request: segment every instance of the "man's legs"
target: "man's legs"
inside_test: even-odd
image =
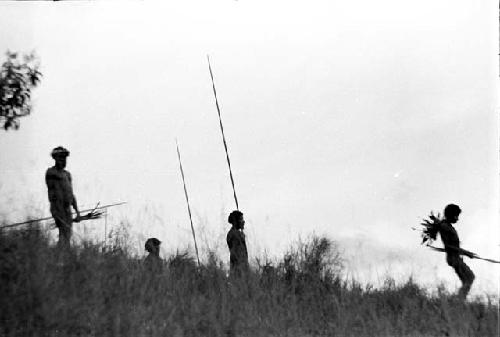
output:
[[[475,278],[475,276],[471,269],[464,263],[462,259],[460,259],[456,265],[454,267],[455,271],[462,283],[462,286],[459,291],[459,296],[464,299],[466,298],[469,292],[473,282]]]
[[[72,232],[72,231],[71,227],[63,223],[61,223],[57,225],[59,230],[59,235],[58,246],[61,248],[66,249],[70,248],[70,243]]]
[[[53,216],[59,231],[58,247],[65,249],[70,249],[70,242],[72,234],[72,216],[71,211],[68,207],[68,209],[64,209],[57,212],[53,212]]]

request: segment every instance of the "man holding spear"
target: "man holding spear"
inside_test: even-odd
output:
[[[230,277],[241,277],[249,270],[248,255],[244,231],[245,221],[243,217],[243,213],[236,209],[235,211],[231,212],[228,218],[228,221],[232,226],[227,235],[226,240],[230,255]]]
[[[475,254],[460,247],[460,243],[457,231],[453,226],[458,220],[461,210],[458,205],[450,204],[444,208],[444,219],[441,223],[439,232],[446,251],[446,258],[448,265],[452,267],[462,283],[462,286],[459,291],[459,296],[464,299],[466,298],[469,291],[475,278],[475,276],[471,269],[466,265],[461,256],[464,255],[470,258],[474,258]]]
[[[48,197],[50,204],[50,210],[59,231],[59,237],[58,246],[65,249],[70,247],[70,241],[72,233],[72,221],[80,222],[80,213],[78,208],[77,201],[73,193],[71,174],[65,168],[70,151],[60,146],[53,149],[51,156],[55,161],[55,165],[46,171],[45,179],[48,190]],[[73,221],[71,207],[76,211],[76,217]]]
[[[229,214],[228,221],[232,226],[227,235],[226,240],[230,253],[230,277],[240,277],[247,272],[249,268],[247,247],[244,232],[243,232],[245,223],[242,212],[240,211],[231,167],[227,143],[224,132],[219,104],[218,102],[213,73],[211,68],[209,55],[207,58],[214,96],[219,119],[219,123],[229,171],[230,179],[233,191],[234,201],[235,199],[236,210]]]
[[[463,300],[467,297],[475,277],[471,269],[466,265],[461,256],[464,255],[470,258],[480,258],[476,254],[460,247],[460,241],[456,230],[453,225],[457,223],[461,210],[459,206],[454,204],[448,204],[444,210],[444,218],[440,220],[439,215],[436,217],[431,213],[430,220],[426,220],[421,224],[426,227],[423,232],[423,243],[427,241],[431,242],[436,239],[437,234],[439,233],[445,249],[438,248],[428,245],[433,249],[446,252],[446,260],[449,266],[452,267],[462,283],[462,286],[459,291],[459,295]]]

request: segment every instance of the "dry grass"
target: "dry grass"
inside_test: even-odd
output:
[[[275,264],[265,263],[257,267],[244,280],[228,280],[222,262],[212,253],[199,269],[190,255],[179,253],[167,260],[157,273],[152,273],[144,267],[141,260],[129,252],[123,244],[116,244],[105,252],[97,245],[85,243],[63,256],[50,244],[44,231],[34,230],[3,231],[0,238],[0,336],[284,336],[497,336],[498,303],[473,301],[464,303],[442,291],[436,296],[431,296],[410,279],[404,284],[397,284],[389,278],[380,290],[343,280],[340,256],[334,244],[326,238],[315,238],[292,249],[282,260]]]

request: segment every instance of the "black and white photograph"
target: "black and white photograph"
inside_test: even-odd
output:
[[[434,337],[500,337],[500,263],[499,2],[462,0],[311,0],[103,0],[17,1],[0,1],[0,337],[23,336],[80,337],[145,336]]]

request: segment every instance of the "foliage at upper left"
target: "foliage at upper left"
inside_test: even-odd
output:
[[[0,71],[0,122],[5,130],[12,129],[17,130],[20,125],[19,118],[30,114],[32,109],[31,98],[31,90],[39,84],[42,75],[39,69],[39,61],[34,52],[20,56],[17,52],[6,51],[7,60],[2,65]]]

